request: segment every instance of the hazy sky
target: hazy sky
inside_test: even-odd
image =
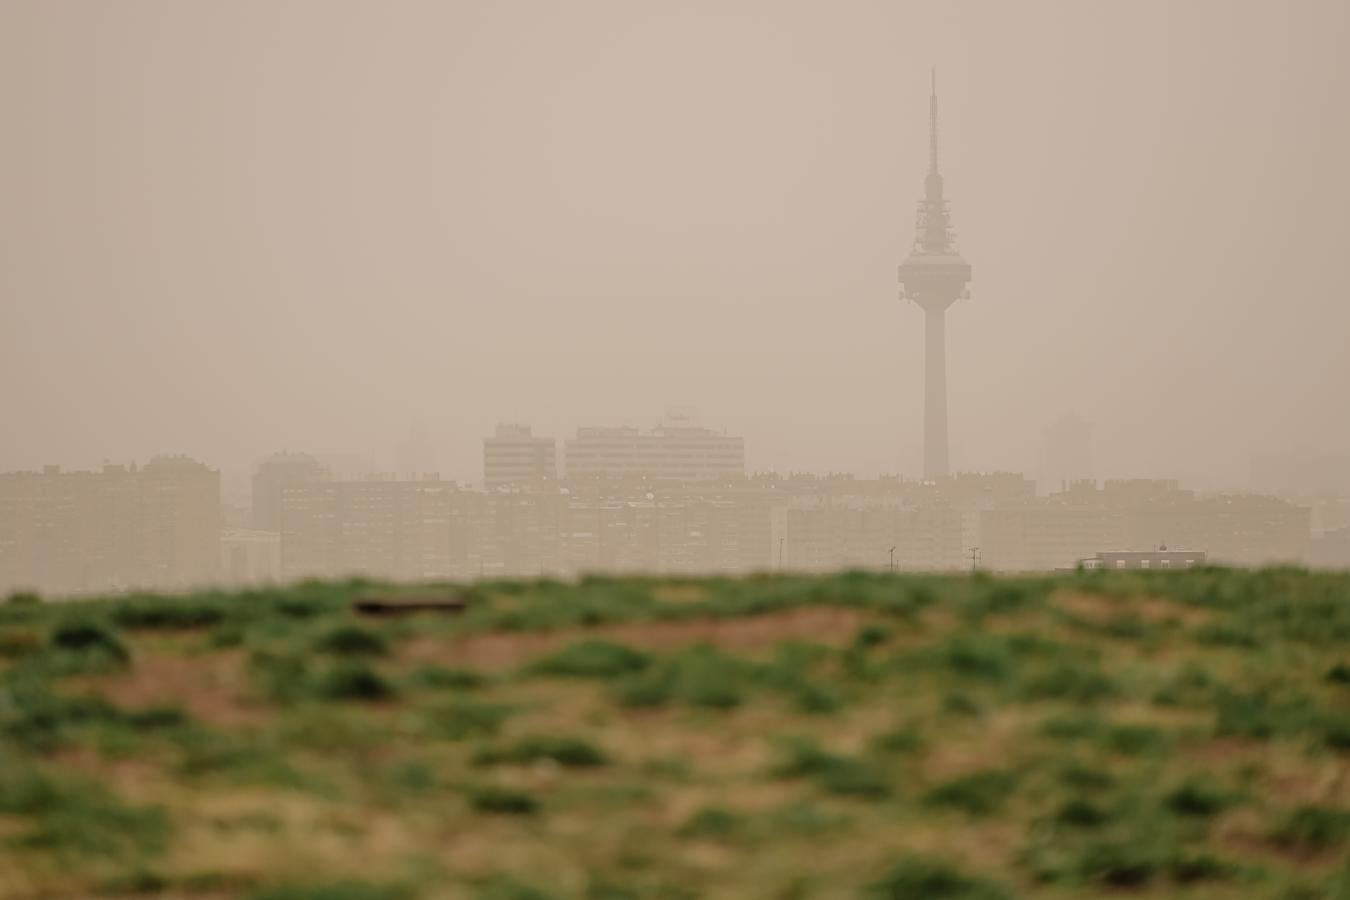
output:
[[[481,439],[497,421],[522,421],[563,438],[578,424],[655,424],[669,406],[693,407],[706,423],[745,435],[751,468],[920,472],[923,313],[897,299],[896,268],[910,247],[926,163],[929,65],[938,65],[944,173],[963,252],[975,268],[971,296],[947,314],[953,468],[1033,470],[1043,426],[1070,411],[1094,422],[1099,475],[1176,476],[1198,484],[1244,484],[1250,454],[1283,448],[1350,449],[1350,2],[634,2],[76,2],[3,0],[0,28],[0,469],[137,460],[180,451],[233,471],[278,448],[370,452],[383,461],[419,422],[436,445],[447,477],[481,477]]]

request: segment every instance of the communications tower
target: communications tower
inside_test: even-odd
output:
[[[925,182],[925,196],[918,204],[916,234],[912,250],[898,271],[903,295],[925,310],[925,357],[924,480],[939,480],[949,474],[945,339],[945,312],[957,299],[970,296],[966,288],[971,276],[971,267],[957,252],[949,205],[943,195],[943,183],[938,164],[938,110],[934,70],[930,100],[930,167]]]

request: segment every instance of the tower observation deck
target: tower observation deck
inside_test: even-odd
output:
[[[949,468],[945,344],[945,312],[957,299],[968,296],[967,285],[971,277],[971,267],[957,251],[949,204],[943,196],[943,181],[938,164],[938,110],[934,72],[930,102],[930,166],[925,181],[925,195],[918,205],[915,240],[911,251],[898,271],[903,295],[925,311],[925,361],[924,480],[935,480],[948,476]]]

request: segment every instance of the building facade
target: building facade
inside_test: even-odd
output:
[[[0,474],[0,590],[31,589],[64,596],[135,589],[179,589],[203,586],[220,581],[221,498],[219,472],[187,457],[157,457],[145,466],[104,465],[100,471],[64,471],[53,465],[38,471]]]
[[[515,424],[498,424],[493,436],[484,439],[484,483],[488,489],[509,486],[540,487],[557,483],[556,443],[553,438],[533,435],[530,426]]]
[[[745,454],[743,438],[684,423],[659,426],[646,433],[630,427],[587,427],[578,429],[576,437],[565,442],[565,473],[568,480],[641,478],[655,481],[684,482],[703,482],[745,477]]]

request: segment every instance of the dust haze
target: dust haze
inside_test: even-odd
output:
[[[283,449],[349,460],[370,471],[435,471],[462,484],[482,484],[485,442],[499,423],[522,423],[560,443],[588,426],[652,428],[675,414],[744,440],[744,471],[924,475],[924,314],[901,297],[896,270],[910,252],[928,165],[931,69],[941,104],[941,167],[960,251],[973,268],[969,294],[945,314],[951,470],[1037,474],[1065,421],[1091,430],[1090,477],[1172,479],[1198,491],[1247,491],[1260,458],[1349,455],[1350,171],[1350,7],[1341,2],[727,3],[14,2],[0,6],[0,416],[0,471],[96,467],[182,453],[219,470],[226,497],[245,497],[258,462]]]

